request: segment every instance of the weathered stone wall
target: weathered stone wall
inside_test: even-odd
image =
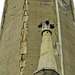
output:
[[[22,19],[23,15],[24,11],[23,13],[23,8],[24,0],[8,0],[6,6],[7,4],[7,9],[5,5],[5,7],[7,10],[4,17],[3,22],[2,29],[2,33],[0,41],[0,51],[1,55],[0,56],[1,56],[0,63],[1,61],[0,65],[1,67],[0,66],[0,71],[1,75],[19,75],[20,68],[19,67],[20,54],[19,53],[20,43],[21,39],[22,39],[20,35],[21,33],[21,29],[23,25]],[[27,37],[28,49],[26,57],[26,67],[24,71],[24,74],[27,75],[33,75],[33,73],[37,70],[39,57],[40,53],[41,39],[42,35],[41,37],[41,29],[38,28],[38,26],[39,24],[47,19],[49,19],[50,22],[55,24],[55,29],[53,31],[53,36],[52,34],[53,40],[53,44],[55,47],[55,41],[57,41],[57,27],[56,23],[55,2],[54,0],[47,1],[43,0],[29,0],[29,11],[28,16],[29,14],[29,19],[27,25],[28,25],[27,27],[29,28]],[[56,56],[58,68],[60,72],[59,60],[58,62],[59,57],[57,56]]]
[[[19,51],[21,39],[22,39],[20,33],[21,35],[21,31],[23,24],[22,20],[23,14],[23,8],[24,0],[8,0],[5,7],[6,9],[5,15],[3,20],[2,29],[2,33],[0,41],[0,67],[0,75],[19,75],[20,70],[19,65],[20,56]],[[41,29],[38,28],[38,24],[46,20],[47,19],[49,19],[50,22],[55,24],[55,29],[53,31],[52,37],[54,50],[55,54],[55,56],[57,63],[58,72],[60,73],[61,68],[60,67],[60,56],[57,56],[56,51],[56,44],[58,41],[57,25],[56,16],[55,1],[53,0],[35,0],[28,0],[29,2],[29,11],[28,13],[29,19],[27,23],[29,30],[28,29],[27,40],[27,45],[28,49],[26,57],[26,66],[24,71],[24,75],[33,75],[33,73],[37,70],[40,53],[41,39]],[[65,75],[75,75],[75,71],[74,73],[75,68],[74,64],[75,62],[74,58],[75,50],[74,52],[75,46],[75,40],[74,42],[75,37],[74,33],[75,29],[73,23],[73,15],[71,9],[63,11],[63,9],[64,8],[60,7],[60,19],[61,23],[62,37],[63,45],[64,61],[64,65]]]
[[[64,11],[60,9],[60,15],[61,27],[62,35],[62,39],[63,53],[63,57],[64,57],[63,59],[64,63],[63,61],[64,65],[64,71],[65,75],[75,75],[75,58],[74,60],[75,54],[75,27],[74,25],[73,14],[70,6],[70,9],[69,9],[64,12],[62,12]]]
[[[20,61],[19,49],[21,37],[20,35],[22,26],[23,25],[22,22],[23,10],[22,12],[23,8],[24,0],[8,0],[5,6],[6,11],[5,9],[4,13],[5,11],[4,16],[2,27],[2,28],[1,34],[2,33],[0,40],[0,75],[19,75],[19,59]]]
[[[28,23],[29,31],[27,35],[28,50],[28,52],[26,58],[27,61],[25,70],[24,74],[27,75],[28,74],[29,75],[33,75],[33,73],[37,70],[38,66],[38,63],[40,54],[41,40],[42,40],[41,36],[42,38],[41,33],[41,28],[38,28],[38,25],[42,22],[43,22],[47,19],[49,19],[50,22],[55,24],[55,30],[54,28],[52,37],[53,41],[53,45],[55,45],[57,40],[57,29],[56,20],[56,16],[55,1],[53,0],[48,0],[50,1],[46,0],[29,0],[29,18]],[[60,72],[60,67],[58,62],[57,65],[58,63],[58,68]],[[59,59],[58,55],[56,58],[57,59]]]

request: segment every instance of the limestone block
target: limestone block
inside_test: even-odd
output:
[[[26,54],[27,52],[27,45],[26,47],[20,48],[20,53],[22,54]]]
[[[29,4],[25,4],[24,6],[24,10],[29,10]]]
[[[23,27],[26,28],[26,23],[27,22],[23,23]]]
[[[25,65],[26,61],[24,60],[22,61],[20,61],[20,67],[25,67]]]
[[[23,30],[22,28],[22,35],[24,35],[25,33],[25,36],[28,32],[28,28],[24,28]]]
[[[27,22],[28,18],[28,16],[24,16],[23,18],[23,22]]]
[[[22,54],[26,54],[27,52],[27,45],[26,41],[22,42],[21,41],[20,53]]]
[[[25,17],[28,13],[28,11],[26,9],[24,12]]]

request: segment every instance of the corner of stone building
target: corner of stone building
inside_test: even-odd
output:
[[[0,30],[0,40],[3,32],[3,25],[5,21],[5,17],[8,6],[8,0],[5,0],[4,5],[2,17],[1,21]]]

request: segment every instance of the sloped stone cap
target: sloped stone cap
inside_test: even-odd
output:
[[[42,69],[38,71],[33,74],[34,75],[61,75],[59,74],[54,70],[50,69],[49,69]]]

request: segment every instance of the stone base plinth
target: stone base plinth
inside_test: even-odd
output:
[[[36,72],[32,75],[59,75],[55,70],[47,69],[43,69],[41,70]]]

